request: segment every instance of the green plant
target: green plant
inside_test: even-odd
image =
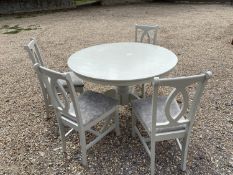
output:
[[[0,33],[5,34],[16,34],[22,31],[26,31],[39,29],[41,27],[38,25],[29,25],[29,26],[25,28],[21,27],[18,25],[11,26],[7,25],[3,25],[0,29],[2,32]]]

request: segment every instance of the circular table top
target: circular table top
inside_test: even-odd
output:
[[[103,44],[90,47],[81,50],[75,53],[69,57],[68,62],[68,67],[81,78],[84,80],[89,81],[96,83],[112,85],[121,86],[126,86],[143,83],[151,81],[153,77],[162,75],[168,72],[173,69],[176,65],[178,61],[176,55],[171,51],[165,48],[158,46],[144,43],[126,42],[121,43],[115,43]]]

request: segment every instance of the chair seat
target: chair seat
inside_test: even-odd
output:
[[[148,131],[151,132],[152,124],[152,98],[148,98],[144,99],[134,100],[132,103],[132,107],[135,112],[136,116],[139,117]],[[168,121],[165,114],[165,105],[167,97],[165,96],[158,96],[157,107],[157,123],[163,123]],[[156,132],[159,133],[164,132],[168,132],[172,131],[185,129],[185,125],[179,125],[177,126],[168,127],[160,128],[156,128]],[[174,117],[180,112],[180,108],[178,104],[174,99],[171,104],[170,112],[172,117]],[[184,116],[183,118],[182,116],[180,120],[184,120]]]
[[[76,73],[70,72],[69,71],[71,78],[71,79],[75,87],[83,87],[84,85],[83,80],[82,80],[78,77],[74,74]],[[61,80],[59,80],[61,84],[65,87],[67,86],[67,83],[65,81]]]
[[[96,119],[101,116],[105,113],[109,111],[118,105],[118,101],[110,97],[108,97],[100,93],[95,92],[91,91],[85,91],[85,92],[77,97],[80,111],[83,122],[84,126],[85,125]],[[70,119],[75,119],[75,113],[74,108],[72,103],[70,106],[69,114],[70,113],[72,118]]]

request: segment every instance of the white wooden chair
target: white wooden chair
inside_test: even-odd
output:
[[[157,35],[159,28],[159,26],[157,25],[151,26],[153,25],[137,25],[136,23],[135,28],[135,42],[139,42],[143,43],[144,42],[149,44],[153,44],[156,45],[157,43]],[[141,89],[142,96],[144,99],[145,95],[145,84],[142,84]]]
[[[80,142],[82,158],[82,164],[87,166],[87,160],[86,151],[92,146],[99,141],[106,135],[110,132],[115,129],[117,135],[120,135],[119,123],[118,110],[118,101],[99,93],[91,91],[87,91],[77,96],[73,84],[70,73],[59,73],[41,66],[38,63],[34,65],[34,68],[38,74],[41,78],[42,82],[46,85],[48,94],[51,98],[52,105],[55,109],[59,126],[62,144],[63,152],[66,152],[66,143],[65,139],[69,132],[65,135],[64,126],[67,126],[75,130],[79,133]],[[96,136],[94,140],[87,144],[86,145],[86,141],[85,134],[86,132],[90,132]],[[93,129],[96,124],[102,120],[106,121],[103,127],[99,132]],[[66,82],[68,88],[66,88],[61,84],[61,80]],[[113,124],[109,124],[111,119],[113,119]],[[58,96],[58,90],[61,93]]]
[[[39,49],[39,48],[35,39],[31,38],[30,40],[31,40],[28,45],[24,46],[25,49],[28,53],[31,60],[33,64],[33,65],[37,63],[43,66],[45,66],[45,65],[40,52]],[[84,84],[82,80],[76,76],[73,72],[70,72],[71,78],[73,83],[75,87],[75,90],[80,93],[83,93]],[[42,80],[41,82],[40,77],[38,77],[42,91],[43,97],[44,97],[45,105],[47,116],[48,118],[49,116],[49,107],[51,106],[50,102],[51,104],[46,88],[47,87],[43,84],[41,84]],[[61,81],[61,83],[65,88],[67,85],[65,81]]]
[[[151,174],[153,175],[155,171],[155,142],[172,139],[176,139],[177,142],[181,151],[181,168],[184,172],[186,168],[186,163],[188,148],[190,137],[191,132],[196,113],[204,87],[207,81],[213,74],[209,71],[204,74],[197,75],[193,76],[174,78],[168,78],[164,79],[154,78],[153,85],[153,94],[152,98],[140,99],[132,102],[132,109],[133,113],[132,122],[132,134],[134,137],[136,132],[145,148],[151,159]],[[160,86],[166,86],[174,88],[169,96],[158,96],[158,90]],[[149,138],[143,137],[136,125],[137,120],[142,124],[143,128],[148,132]],[[182,107],[180,108],[176,100],[178,94],[182,95],[183,102],[182,103]],[[193,93],[186,91],[191,89],[190,86],[194,84],[196,88]],[[190,99],[190,94],[194,94],[193,99]],[[148,146],[148,142],[150,142],[150,146]],[[178,139],[183,139],[182,142]]]
[[[135,42],[144,42],[149,44],[153,44],[156,45],[157,43],[157,33],[159,29],[159,26],[157,25],[151,26],[153,25],[140,25],[136,24],[135,27]]]

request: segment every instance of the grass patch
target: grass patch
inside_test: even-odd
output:
[[[83,5],[92,4],[100,1],[98,0],[74,0],[74,1],[77,7],[78,6]]]
[[[1,33],[4,34],[16,34],[22,31],[27,31],[40,29],[40,26],[38,25],[30,25],[27,27],[26,28],[22,27],[21,27],[18,25],[11,26],[7,25],[3,25],[0,29]]]

